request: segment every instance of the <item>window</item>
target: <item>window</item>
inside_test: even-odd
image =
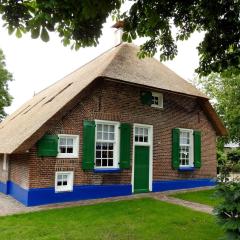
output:
[[[163,108],[163,95],[162,93],[152,92],[152,103],[151,105],[152,107]]]
[[[118,149],[119,141],[118,139],[119,125],[118,123],[103,121],[105,122],[96,121],[96,145],[95,143],[96,148],[95,163],[95,168],[118,168]]]
[[[193,130],[185,129],[180,129],[180,167],[193,167]]]
[[[58,153],[57,157],[60,158],[77,158],[78,156],[79,137],[78,135],[67,135],[62,134],[58,135],[59,139],[58,144]]]
[[[140,143],[148,143],[149,141],[149,129],[145,127],[135,127],[135,132],[134,139],[135,137],[135,142]]]
[[[56,172],[55,179],[55,191],[57,192],[72,191],[73,189],[73,172]]]

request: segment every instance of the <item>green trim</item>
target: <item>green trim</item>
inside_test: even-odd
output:
[[[56,157],[58,153],[58,136],[56,135],[44,135],[37,143],[37,156],[40,157]]]
[[[130,162],[131,154],[130,156],[131,150],[131,133],[132,127],[130,124],[126,123],[122,123],[120,127],[120,168],[123,169],[129,169],[130,167]]]
[[[176,170],[179,169],[180,161],[180,157],[179,159],[180,155],[180,130],[179,128],[175,128],[173,129],[172,130],[172,168]]]
[[[95,122],[93,121],[89,121],[85,120],[83,123],[83,152],[82,165],[82,169],[85,170],[92,170],[94,167],[95,149]]]
[[[194,136],[194,167],[197,168],[201,168],[201,132],[199,131],[194,131],[193,138]]]
[[[149,91],[141,91],[140,95],[141,103],[145,105],[151,106],[152,102],[152,93]]]

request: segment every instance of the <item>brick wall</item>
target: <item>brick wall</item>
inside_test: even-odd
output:
[[[55,126],[47,131],[52,134],[60,134],[60,133],[80,135],[79,148],[79,159],[71,159],[41,158],[36,157],[36,149],[35,145],[30,151],[29,156],[29,187],[33,188],[54,186],[55,171],[74,171],[74,184],[100,184],[131,183],[131,169],[122,171],[121,173],[94,173],[91,171],[84,172],[81,168],[83,119],[93,120],[95,119],[106,120],[110,120],[122,122],[148,124],[153,125],[153,180],[192,178],[206,178],[215,177],[216,173],[215,134],[211,124],[197,104],[195,98],[183,96],[171,93],[163,92],[164,96],[164,110],[142,105],[140,101],[140,94],[141,88],[113,82],[105,81],[101,81],[94,89],[86,90],[84,94],[86,97],[78,99],[75,107],[68,111],[64,117],[54,123]],[[174,127],[188,128],[202,131],[202,165],[201,169],[190,173],[180,173],[171,167],[171,132]],[[15,179],[14,172],[10,175]],[[19,171],[25,170],[19,166]]]
[[[9,163],[9,179],[24,188],[27,189],[29,188],[29,159],[28,153],[24,153],[26,154],[14,154],[10,156]]]

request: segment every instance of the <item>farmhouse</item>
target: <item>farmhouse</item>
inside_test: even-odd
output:
[[[148,58],[141,60],[137,57],[138,48],[131,44],[121,44],[116,46],[54,84],[40,92],[0,124],[0,191],[13,197],[27,206],[69,201],[127,195],[146,192],[214,185],[216,174],[216,136],[226,135],[226,130],[210,104],[206,96],[155,59]]]

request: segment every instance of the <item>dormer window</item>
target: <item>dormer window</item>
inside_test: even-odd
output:
[[[161,93],[156,92],[152,92],[152,102],[151,107],[163,108],[163,94]]]

